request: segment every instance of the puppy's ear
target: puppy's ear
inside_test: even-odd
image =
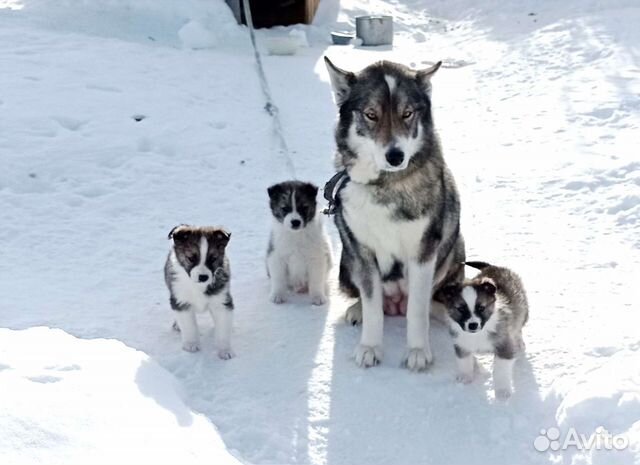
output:
[[[422,70],[418,70],[416,74],[416,78],[423,88],[430,94],[431,92],[431,81],[430,83],[431,78],[438,70],[442,64],[441,60],[432,66]]]
[[[269,197],[272,200],[277,200],[277,198],[281,196],[284,191],[284,187],[280,184],[276,184],[271,186],[267,189]]]
[[[230,239],[231,235],[231,233],[226,230],[222,229],[217,229],[219,230],[216,230],[213,236],[214,244],[215,242],[216,246],[222,249],[226,247]]]
[[[325,56],[324,59],[328,72],[333,91],[335,103],[340,107],[348,98],[350,93],[351,87],[356,80],[355,74],[341,69],[336,66]]]
[[[461,288],[461,283],[449,283],[439,288],[435,294],[434,293],[433,299],[441,303],[446,304],[452,300],[456,296],[460,294]]]
[[[181,228],[188,225],[182,224],[180,224],[171,229],[171,230],[168,234],[168,239],[174,239],[174,237],[180,233],[180,228]]]
[[[318,187],[310,183],[306,183],[302,185],[301,190],[303,194],[312,200],[316,201],[315,200],[317,196],[318,191]]]
[[[497,288],[496,284],[495,283],[491,278],[486,277],[485,276],[480,283],[480,289],[484,292],[491,296],[495,295]]]

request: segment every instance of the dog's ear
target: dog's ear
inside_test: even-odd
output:
[[[336,66],[325,56],[324,59],[328,72],[333,91],[334,98],[336,105],[341,106],[348,98],[352,84],[355,82],[356,78],[355,74],[341,69]]]
[[[449,283],[439,288],[435,294],[434,293],[433,299],[441,303],[446,304],[452,300],[456,296],[460,294],[461,288],[461,283]]]
[[[280,184],[276,184],[271,186],[267,189],[269,197],[272,200],[276,200],[283,194],[284,190],[283,186]]]
[[[317,196],[318,191],[318,187],[313,184],[309,183],[304,183],[301,187],[301,191],[305,197],[307,197],[312,200],[315,201]]]
[[[432,76],[436,73],[441,66],[443,61],[439,61],[434,65],[422,70],[417,70],[416,77],[419,83],[423,86],[430,95],[431,92],[431,85],[430,81]]]
[[[229,241],[231,236],[230,232],[224,229],[220,228],[215,231],[213,235],[213,240],[215,245],[221,249],[224,249],[227,245]]]
[[[172,239],[179,238],[180,236],[180,229],[186,226],[188,226],[184,224],[180,224],[171,229],[171,230],[168,234],[168,239]]]
[[[481,281],[479,286],[482,291],[491,296],[495,295],[496,291],[497,291],[497,287],[495,283],[491,278],[485,277],[481,280]]]

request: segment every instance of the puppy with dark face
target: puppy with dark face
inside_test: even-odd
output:
[[[458,373],[457,378],[460,382],[469,383],[473,380],[475,368],[475,353],[491,353],[495,355],[493,373],[495,394],[497,398],[508,398],[512,391],[512,370],[514,359],[518,352],[524,349],[522,329],[528,318],[528,303],[523,284],[518,275],[509,269],[490,265],[482,262],[466,262],[466,265],[482,270],[478,275],[461,283],[451,283],[444,286],[437,291],[434,298],[446,307],[458,365]]]
[[[288,181],[273,185],[267,189],[272,217],[272,228],[267,253],[267,269],[271,282],[270,300],[279,304],[285,301],[290,290],[298,292],[309,292],[313,305],[322,305],[326,303],[327,277],[331,262],[331,252],[328,238],[317,208],[317,196],[318,188],[313,184],[297,181]]]
[[[459,326],[462,331],[466,331],[470,333],[475,333],[481,331],[492,315],[495,309],[496,294],[496,286],[492,279],[485,277],[480,279],[475,278],[464,285],[462,284],[456,284],[448,286],[442,290],[441,295],[446,295],[448,299],[447,304],[449,318]]]
[[[170,304],[175,316],[174,327],[181,332],[183,350],[191,352],[199,351],[199,338],[196,313],[210,312],[214,320],[215,327],[214,332],[219,357],[223,359],[233,358],[230,342],[232,328],[233,302],[230,292],[230,269],[225,250],[230,238],[230,233],[221,228],[180,225],[172,229],[167,237],[173,241],[165,266],[165,281],[170,293]]]

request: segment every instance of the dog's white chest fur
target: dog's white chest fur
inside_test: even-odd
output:
[[[309,266],[321,262],[326,262],[330,254],[328,239],[318,219],[304,229],[296,231],[289,230],[278,223],[274,224],[273,233],[273,254],[280,260],[286,264],[290,283],[293,287],[303,287],[307,285],[309,280],[308,270]]]
[[[321,218],[317,217],[303,229],[294,231],[289,229],[281,223],[274,221],[272,233],[272,249],[267,257],[267,266],[271,281],[271,292],[270,299],[276,303],[284,302],[289,289],[300,291],[308,290],[313,305],[323,305],[326,301],[327,284],[326,283],[328,271],[331,265],[331,251],[328,237],[322,225]]]
[[[225,296],[224,292],[218,293],[217,295],[209,296],[205,294],[206,284],[200,284],[193,281],[179,263],[172,250],[170,257],[172,263],[175,276],[172,286],[173,294],[176,299],[179,303],[189,303],[197,312],[203,312],[209,310],[211,305],[219,300],[221,303]]]
[[[428,224],[429,218],[425,217],[410,221],[394,219],[392,216],[393,212],[389,207],[375,203],[370,195],[366,186],[351,181],[344,189],[341,195],[345,220],[359,242],[374,250],[382,268],[392,265],[393,258],[405,261],[418,255],[422,238]]]

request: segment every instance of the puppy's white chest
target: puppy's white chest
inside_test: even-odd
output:
[[[325,262],[330,253],[329,250],[328,240],[325,235],[324,230],[316,225],[310,225],[300,231],[286,231],[279,227],[275,228],[273,232],[274,248],[273,253],[286,264],[291,279],[296,283],[305,283],[308,277],[308,268],[315,265],[320,261]]]
[[[345,187],[341,196],[343,204],[345,220],[359,242],[374,250],[379,257],[390,255],[398,259],[407,259],[417,256],[420,248],[420,244],[428,223],[428,217],[410,221],[393,218],[393,210],[386,206],[375,203],[365,186],[352,182]]]
[[[465,331],[461,331],[455,341],[456,344],[465,350],[472,353],[485,353],[494,351],[494,347],[492,341],[489,339],[487,331],[483,330],[476,333],[470,333]]]

